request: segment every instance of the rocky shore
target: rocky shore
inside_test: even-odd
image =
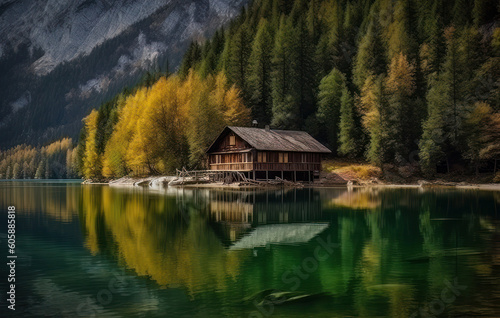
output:
[[[500,191],[500,184],[495,183],[481,184],[476,184],[464,182],[453,182],[441,180],[420,180],[416,182],[404,184],[398,183],[390,183],[374,178],[367,180],[345,180],[333,174],[329,174],[314,182],[308,183],[288,183],[270,182],[267,186],[309,187],[390,187],[423,188],[444,187],[464,189],[478,189],[496,191]],[[181,178],[174,176],[151,176],[149,177],[125,177],[107,182],[95,182],[91,180],[86,180],[82,183],[89,184],[107,184],[114,186],[161,188],[177,186],[190,187],[224,188],[259,187],[263,187],[263,184],[259,185],[258,184],[250,185],[237,182],[230,183],[216,182],[211,182],[202,178],[195,179],[189,178]]]

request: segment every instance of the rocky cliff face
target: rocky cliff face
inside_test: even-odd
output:
[[[5,4],[6,9],[1,16],[0,37],[7,41],[6,45],[15,49],[26,42],[31,49],[39,48],[45,53],[33,63],[34,74],[42,75],[52,71],[60,62],[72,60],[80,54],[88,54],[97,45],[120,34],[134,23],[150,15],[166,2],[157,0],[147,1],[147,5],[136,1],[76,1],[54,0],[37,1],[21,0]]]
[[[4,147],[21,142],[41,142],[68,134],[74,136],[79,129],[81,117],[92,107],[96,107],[104,100],[115,94],[125,86],[132,84],[148,69],[165,67],[167,59],[171,71],[176,67],[187,45],[192,39],[203,40],[236,15],[247,0],[151,0],[145,1],[123,0],[8,0],[0,2],[0,93],[3,97],[0,101],[0,132],[3,136],[0,145]]]

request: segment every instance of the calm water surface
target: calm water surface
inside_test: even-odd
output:
[[[17,211],[16,316],[97,317],[157,316],[180,317],[354,317],[434,317],[500,316],[500,192],[440,189],[431,190],[411,189],[324,189],[227,191],[211,190],[120,188],[64,182],[0,182],[0,224],[1,256],[6,258],[7,206],[15,204]],[[3,265],[0,269],[1,295],[7,295],[7,268]],[[12,315],[1,299],[0,317]]]

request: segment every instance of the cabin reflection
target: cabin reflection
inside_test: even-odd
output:
[[[261,238],[267,235],[269,240],[286,240],[290,243],[294,243],[290,233],[295,233],[299,243],[307,238],[311,238],[315,232],[326,227],[304,226],[304,223],[326,223],[330,219],[323,214],[319,192],[312,189],[282,189],[274,191],[264,191],[255,189],[242,191],[211,191],[209,199],[209,219],[212,226],[224,245],[228,247],[245,237],[257,233]],[[303,224],[294,226],[268,226],[279,224]],[[259,227],[259,231],[255,230]]]

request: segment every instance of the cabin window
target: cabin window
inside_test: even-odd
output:
[[[230,135],[232,136],[229,136],[229,145],[231,146],[235,146],[236,144],[235,136],[234,135]]]
[[[288,163],[288,153],[284,153],[283,156],[283,161],[284,163]]]
[[[258,152],[257,155],[257,162],[265,162],[263,163],[267,162],[267,156],[266,152]]]
[[[279,163],[283,163],[283,153],[280,152],[279,155]]]

